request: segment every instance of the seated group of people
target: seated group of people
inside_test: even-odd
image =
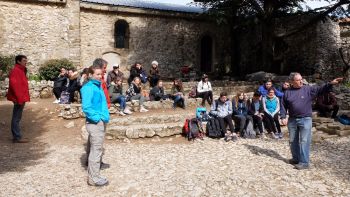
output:
[[[237,139],[237,134],[242,135],[250,121],[253,125],[254,129],[258,129],[258,135],[265,138],[264,131],[265,126],[266,132],[271,134],[272,138],[279,139],[283,139],[283,134],[281,131],[281,127],[279,119],[279,113],[282,105],[282,101],[284,93],[291,85],[287,82],[283,83],[280,90],[274,87],[271,80],[267,80],[260,86],[251,99],[243,92],[238,94],[230,100],[227,96],[226,92],[221,92],[219,99],[212,103],[211,107],[210,114],[218,118],[222,129],[224,127],[224,133],[230,133],[233,140]],[[316,101],[315,108],[320,112],[320,116],[336,118],[339,107],[336,101],[335,94],[331,91],[327,92],[324,92],[317,96]],[[227,125],[228,125],[231,132],[227,132]]]

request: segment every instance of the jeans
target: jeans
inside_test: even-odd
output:
[[[182,104],[182,107],[185,107],[184,98],[179,95],[177,95],[174,97],[174,101],[173,105],[174,109],[178,104]]]
[[[86,152],[88,159],[88,175],[91,180],[96,183],[97,182],[102,178],[100,175],[100,169],[103,153],[103,146],[105,134],[106,124],[101,121],[100,122],[96,124],[86,122],[86,128],[89,134]]]
[[[14,103],[14,105],[12,117],[11,126],[11,130],[13,137],[14,140],[20,140],[22,137],[19,124],[22,117],[23,110],[25,105],[25,103],[24,103],[21,105],[17,103]]]
[[[139,105],[142,106],[143,106],[143,104],[145,100],[144,96],[140,94],[138,94],[136,95],[131,97],[130,100],[139,100]]]
[[[119,103],[120,105],[120,110],[123,111],[126,107],[126,100],[125,96],[121,95],[119,96],[118,96],[114,98],[111,99],[111,103]]]
[[[311,140],[312,134],[311,130],[312,126],[312,117],[294,118],[290,117],[288,121],[289,138],[291,152],[292,154],[292,159],[300,164],[305,165],[309,165],[309,159]]]

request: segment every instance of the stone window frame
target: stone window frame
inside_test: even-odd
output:
[[[114,40],[115,42],[114,47],[120,49],[128,49],[129,47],[129,42],[130,34],[129,23],[125,20],[120,19],[116,21],[114,25]],[[122,42],[118,42],[118,40],[120,41]]]

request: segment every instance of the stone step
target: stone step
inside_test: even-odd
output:
[[[170,123],[183,123],[185,116],[184,114],[176,114],[172,115],[164,114],[158,114],[160,115],[140,116],[127,116],[120,118],[115,118],[110,120],[109,125],[114,126],[118,126],[139,125],[143,125],[157,123],[157,124]]]
[[[165,137],[181,134],[182,132],[183,122],[179,122],[177,123],[169,123],[157,124],[135,125],[129,126],[131,125],[123,126],[108,126],[107,129],[107,134],[114,137],[118,139],[127,138],[135,139],[139,138],[152,137],[154,136]]]

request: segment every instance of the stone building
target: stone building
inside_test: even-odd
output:
[[[221,63],[225,58],[228,46],[227,37],[225,31],[214,23],[200,16],[202,10],[196,7],[180,6],[168,4],[152,3],[144,1],[127,0],[11,0],[0,0],[0,54],[6,55],[22,53],[28,56],[32,65],[30,71],[35,72],[40,64],[49,59],[68,58],[80,67],[90,66],[96,57],[102,57],[109,61],[111,67],[115,62],[121,65],[122,70],[126,70],[137,61],[142,62],[148,71],[151,61],[156,60],[160,63],[162,76],[170,78],[178,76],[180,67],[186,65],[192,65],[203,72],[210,72],[215,70],[215,65]]]

